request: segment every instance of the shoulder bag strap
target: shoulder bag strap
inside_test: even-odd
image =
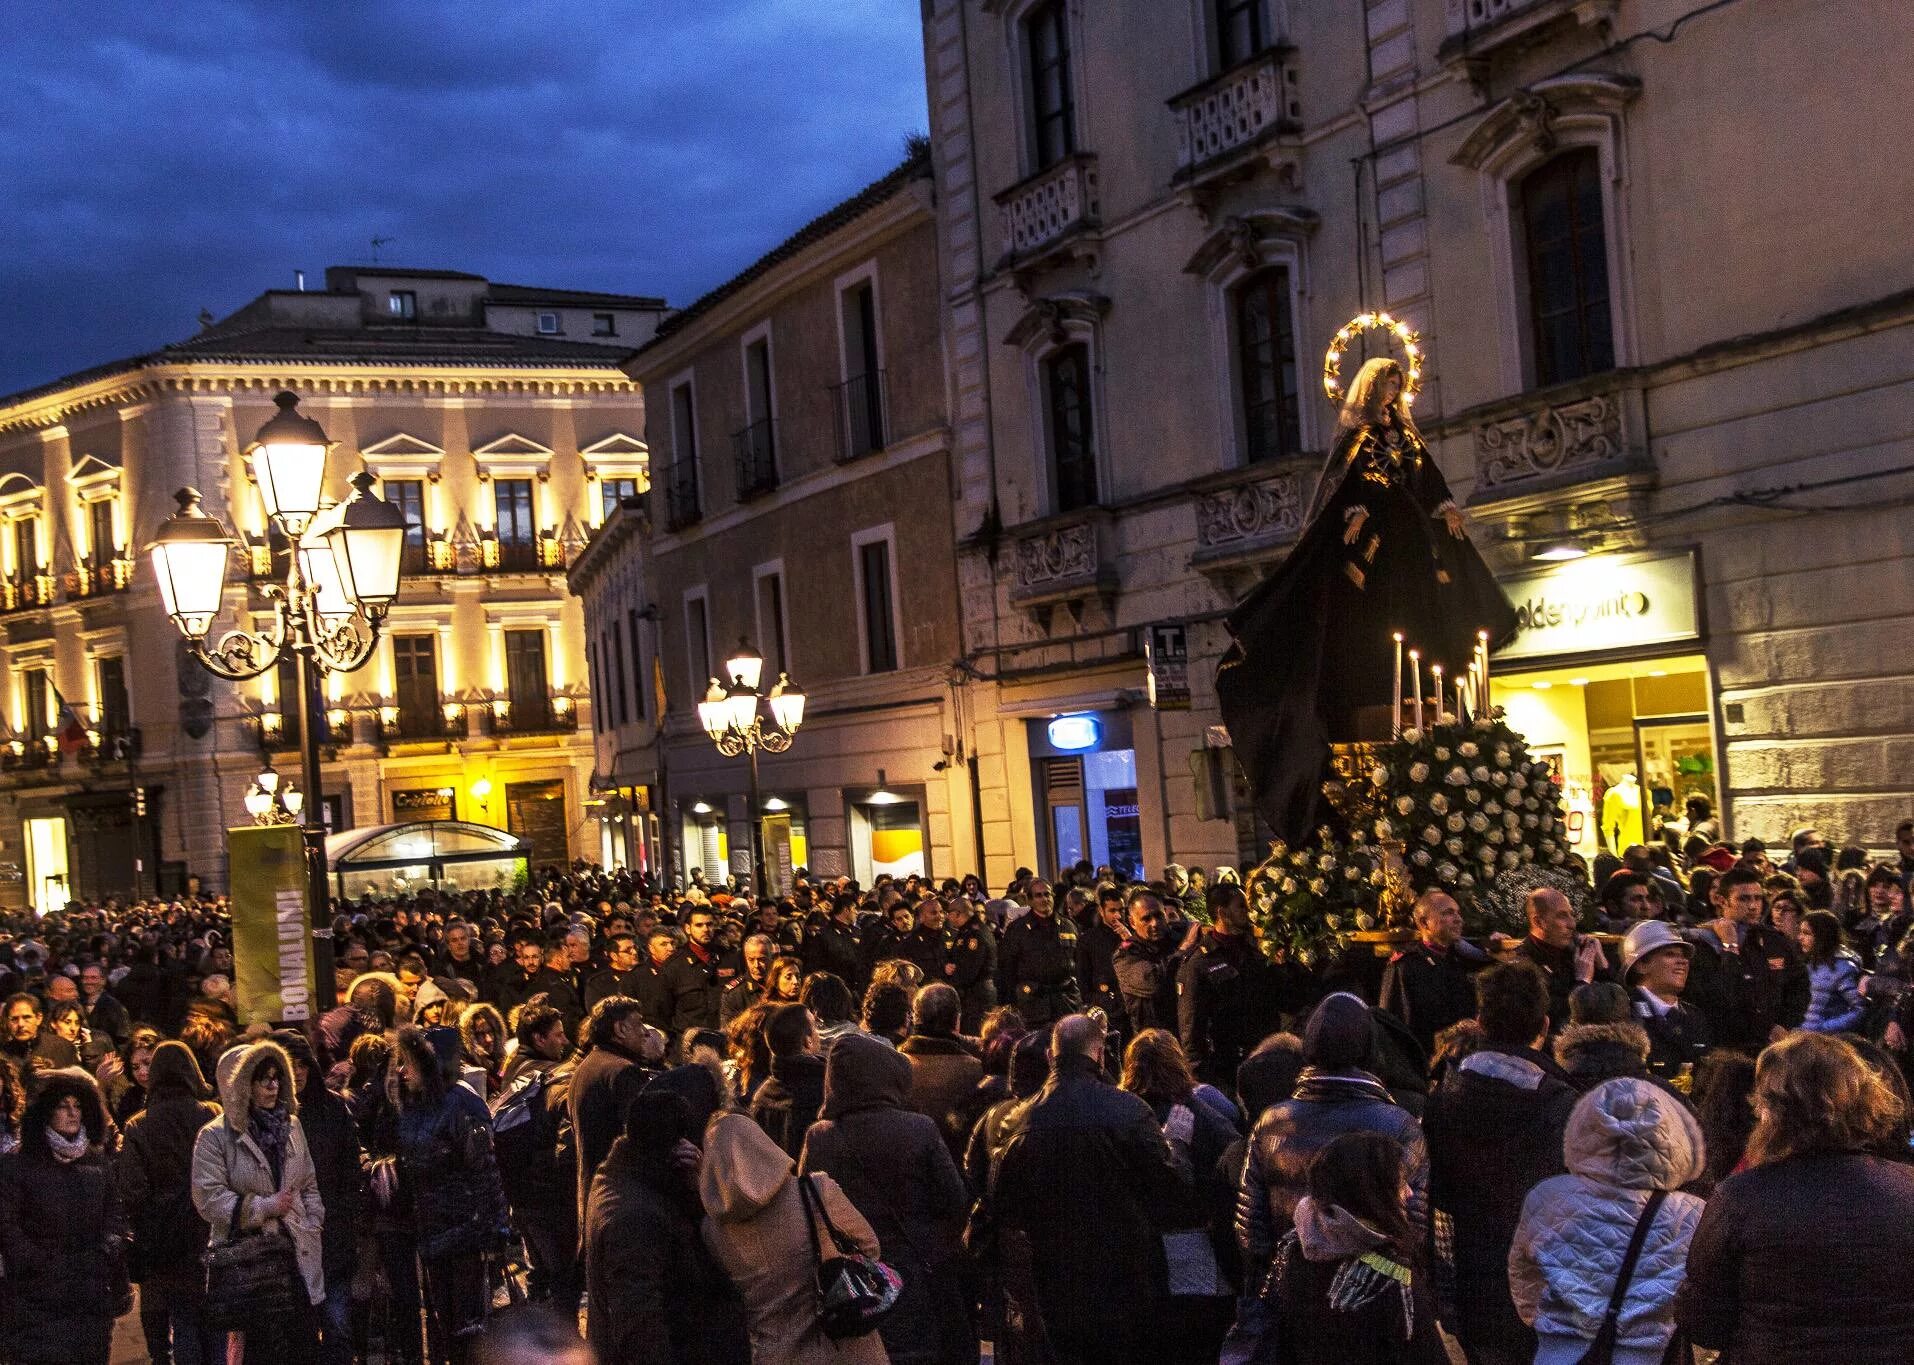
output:
[[[1620,1312],[1648,1233],[1667,1195],[1667,1191],[1658,1189],[1652,1192],[1644,1209],[1634,1228],[1631,1238],[1618,1272],[1617,1280],[1604,1316],[1602,1331],[1612,1340],[1617,1331]]]
[[[817,1229],[817,1221],[821,1217],[831,1236],[835,1248],[839,1246],[839,1238],[823,1208],[823,1201],[809,1174],[796,1176],[815,1264],[822,1265],[823,1259],[821,1245]]]

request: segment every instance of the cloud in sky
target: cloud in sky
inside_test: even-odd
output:
[[[0,122],[0,394],[192,334],[202,307],[221,315],[304,268],[313,286],[326,265],[366,262],[376,235],[387,263],[467,270],[512,283],[657,294],[682,305],[901,160],[904,135],[927,127],[918,7],[889,0],[452,0],[205,1],[164,6],[105,0],[84,5],[26,5],[10,11]]]

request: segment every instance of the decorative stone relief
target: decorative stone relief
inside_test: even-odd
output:
[[[1254,542],[1282,539],[1299,533],[1302,517],[1302,479],[1293,472],[1200,495],[1197,504],[1197,540],[1201,551],[1226,549]]]
[[[1621,460],[1625,454],[1621,405],[1616,395],[1601,395],[1525,412],[1476,427],[1475,438],[1478,480],[1484,487],[1496,487]]]
[[[1099,568],[1095,527],[1087,522],[1079,522],[1027,537],[1017,543],[1016,569],[1018,589],[1026,591],[1039,591],[1054,585],[1060,586],[1078,580],[1094,580]]]

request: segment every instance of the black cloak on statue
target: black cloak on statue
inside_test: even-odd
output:
[[[1443,476],[1417,434],[1385,415],[1385,421],[1345,430],[1324,470],[1311,517],[1292,553],[1226,619],[1235,641],[1218,668],[1217,687],[1222,713],[1259,810],[1279,837],[1298,843],[1315,827],[1331,742],[1357,738],[1356,711],[1390,704],[1396,631],[1405,635],[1404,649],[1419,648],[1425,677],[1432,662],[1445,665],[1445,684],[1470,663],[1479,631],[1488,630],[1492,647],[1505,642],[1515,629],[1515,611],[1469,539],[1450,534],[1444,515],[1455,506]]]

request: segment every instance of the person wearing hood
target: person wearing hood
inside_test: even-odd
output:
[[[1644,1029],[1632,1019],[1628,994],[1622,987],[1610,982],[1581,983],[1571,992],[1568,1023],[1554,1040],[1553,1055],[1572,1085],[1583,1094],[1610,1079],[1621,1077],[1649,1079],[1650,1040]]]
[[[1678,1098],[1644,1078],[1608,1079],[1580,1098],[1570,1115],[1563,1144],[1567,1173],[1540,1182],[1526,1196],[1507,1262],[1515,1310],[1538,1334],[1535,1365],[1578,1365],[1601,1330],[1636,1223],[1651,1218],[1619,1307],[1613,1365],[1659,1365],[1675,1333],[1674,1303],[1704,1201],[1679,1189],[1703,1174],[1704,1146],[1699,1123]]]
[[[1306,1191],[1307,1172],[1317,1153],[1345,1132],[1376,1132],[1396,1142],[1403,1151],[1403,1170],[1409,1185],[1408,1216],[1415,1227],[1427,1227],[1429,1160],[1419,1119],[1397,1104],[1372,1070],[1373,1036],[1369,1007],[1358,997],[1340,991],[1325,998],[1310,1015],[1303,1036],[1303,1066],[1291,1097],[1264,1110],[1252,1130],[1237,1199],[1236,1236],[1244,1257],[1245,1285],[1262,1284],[1281,1238],[1293,1221],[1295,1208]]]
[[[92,1078],[77,1070],[65,1069],[45,1073],[22,1118],[20,1147],[0,1160],[0,1263],[5,1265],[7,1304],[4,1355],[17,1365],[108,1365],[114,1320],[131,1305],[124,1255],[128,1231],[117,1183],[103,1153],[110,1131],[105,1105]]]
[[[741,1300],[701,1239],[698,1228],[703,1212],[697,1185],[700,1152],[690,1106],[680,1094],[650,1086],[631,1103],[623,1130],[594,1178],[587,1203],[583,1240],[588,1293],[588,1337],[602,1365],[748,1365],[750,1353]]]
[[[814,1017],[804,1005],[793,1004],[772,1007],[765,1018],[761,1033],[771,1056],[771,1074],[752,1097],[750,1115],[793,1159],[800,1155],[808,1129],[816,1119],[824,1097],[825,1063]]]
[[[326,1087],[308,1036],[296,1029],[282,1029],[271,1034],[291,1059],[300,1120],[311,1153],[320,1199],[327,1215],[321,1237],[326,1296],[321,1309],[322,1342],[320,1356],[323,1365],[350,1365],[350,1291],[357,1267],[361,1208],[366,1158],[351,1111],[344,1099]]]
[[[818,1319],[816,1276],[818,1254],[831,1255],[827,1234],[814,1223],[799,1192],[793,1161],[746,1115],[722,1112],[707,1127],[698,1185],[705,1217],[701,1230],[705,1243],[743,1297],[753,1365],[889,1365],[883,1338],[876,1332],[836,1341],[825,1333]],[[806,1174],[826,1219],[860,1254],[875,1258],[883,1252],[870,1224],[829,1174]]]
[[[323,1231],[325,1216],[310,1150],[299,1117],[292,1062],[281,1045],[268,1039],[231,1049],[220,1058],[216,1071],[222,1118],[201,1128],[193,1148],[192,1202],[217,1243],[264,1230],[291,1238],[307,1302],[315,1306],[324,1302]],[[305,1362],[314,1358],[315,1315],[302,1312],[249,1324],[243,1335],[248,1354],[258,1360]]]
[[[910,1108],[912,1061],[875,1038],[851,1037],[839,1041],[826,1061],[824,1103],[803,1144],[800,1172],[828,1172],[869,1220],[904,1283],[903,1292],[880,1328],[891,1361],[944,1365],[977,1360],[977,1340],[964,1290],[960,1236],[969,1200],[961,1177],[935,1120]]]
[[[1306,1191],[1296,1203],[1294,1225],[1277,1246],[1265,1303],[1273,1313],[1274,1365],[1310,1365],[1331,1360],[1341,1365],[1445,1365],[1449,1358],[1436,1325],[1434,1303],[1416,1253],[1419,1238],[1402,1199],[1406,1181],[1401,1145],[1382,1133],[1355,1130],[1334,1138],[1312,1158],[1306,1174]]]
[[[495,1159],[489,1113],[482,1099],[454,1080],[459,1044],[456,1029],[424,1030],[409,1026],[399,1031],[393,1054],[398,1096],[397,1159],[393,1175],[401,1204],[412,1209],[427,1316],[429,1355],[462,1363],[491,1306],[484,1257],[504,1247],[510,1236],[509,1214]]]
[[[139,1312],[149,1356],[158,1365],[212,1365],[222,1344],[204,1324],[204,1271],[199,1260],[210,1234],[192,1201],[192,1160],[198,1131],[221,1116],[218,1105],[208,1102],[208,1088],[190,1049],[176,1041],[164,1041],[154,1051],[148,1070],[146,1106],[127,1123],[114,1169],[131,1224],[130,1277],[141,1286]]]

